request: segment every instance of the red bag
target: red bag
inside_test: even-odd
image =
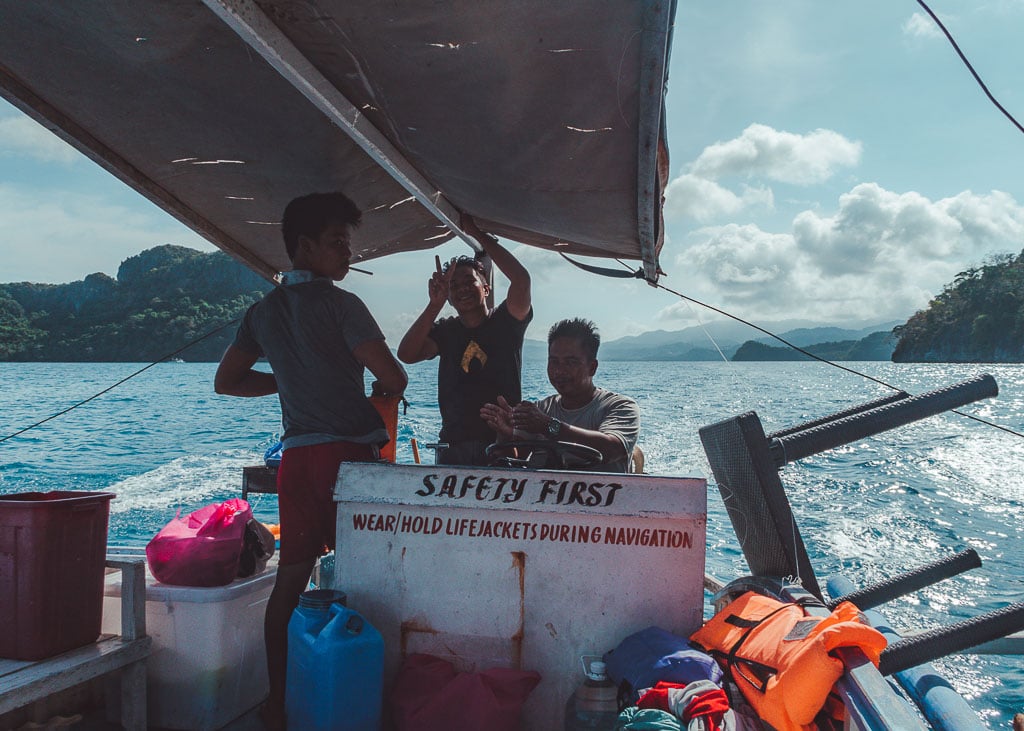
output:
[[[538,672],[495,668],[476,673],[457,673],[451,663],[428,654],[413,654],[406,658],[399,670],[391,700],[394,713],[395,729],[402,731],[519,731],[521,709],[527,697],[542,679]]]
[[[251,508],[245,500],[234,498],[219,504],[212,504],[191,513],[183,519],[177,515],[146,545],[146,557],[151,572],[159,582],[176,585],[206,587],[227,585],[237,576],[246,523],[253,518]]]

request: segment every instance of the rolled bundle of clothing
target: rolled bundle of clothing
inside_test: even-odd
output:
[[[624,639],[615,650],[604,655],[609,676],[618,686],[621,711],[614,727],[615,731],[759,731],[763,726],[749,707],[739,698],[741,707],[733,708],[723,686],[724,676],[719,664],[708,654],[694,647],[686,637],[680,637],[658,627],[650,627]]]

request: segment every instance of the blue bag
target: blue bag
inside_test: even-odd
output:
[[[266,450],[264,456],[264,462],[267,467],[277,467],[280,465],[283,448],[283,442],[278,441]]]
[[[622,707],[633,705],[638,701],[642,690],[652,687],[659,681],[687,684],[699,680],[710,680],[720,686],[724,674],[715,660],[705,653],[693,648],[687,638],[678,636],[655,626],[651,626],[626,638],[612,651],[604,654],[608,675],[619,687],[619,700]]]

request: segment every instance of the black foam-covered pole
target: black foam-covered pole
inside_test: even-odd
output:
[[[768,434],[767,439],[781,438],[785,436],[863,412],[897,401],[909,398],[910,394],[904,391],[898,391],[875,400],[854,406],[827,416],[812,420]]]
[[[913,592],[942,580],[981,566],[981,560],[975,549],[967,549],[952,556],[949,556],[887,580],[875,583],[829,601],[828,608],[833,609],[844,601],[850,601],[862,610],[872,609],[903,595]]]
[[[889,645],[881,654],[879,668],[880,673],[886,676],[1005,636],[1024,629],[1024,602],[1017,602],[979,616],[950,625],[934,629],[899,640]]]
[[[961,383],[890,403],[871,410],[833,421],[780,438],[772,439],[769,448],[776,466],[781,467],[791,462],[843,445],[998,394],[998,387],[994,378],[987,373]]]

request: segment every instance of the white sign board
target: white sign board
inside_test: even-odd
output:
[[[538,671],[544,679],[527,700],[522,727],[535,731],[562,728],[566,700],[582,679],[580,655],[602,655],[630,634],[653,625],[686,637],[698,628],[702,619],[706,518],[706,480],[585,472],[564,472],[462,467],[351,463],[341,465],[334,497],[338,502],[335,588],[346,591],[349,603],[384,635],[386,693],[404,656],[419,652],[441,656],[467,672],[496,666]]]

